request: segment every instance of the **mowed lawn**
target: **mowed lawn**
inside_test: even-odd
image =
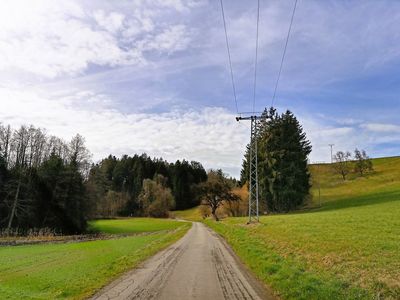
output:
[[[207,219],[206,223],[227,239],[236,252],[257,276],[276,291],[284,299],[400,299],[400,158],[374,159],[375,172],[363,178],[357,178],[353,175],[345,182],[332,172],[329,165],[311,166],[314,176],[317,168],[321,179],[321,201],[322,207],[318,209],[319,203],[317,185],[312,190],[314,198],[310,206],[312,210],[304,212],[260,217],[260,224],[246,225],[247,218],[228,218],[219,223]]]
[[[100,229],[105,228],[104,232],[112,232],[112,226],[119,228],[113,232],[121,233],[144,232],[147,225],[152,233],[106,240],[57,244],[50,244],[0,247],[0,299],[84,299],[126,271],[136,266],[142,261],[182,237],[190,227],[189,223],[166,220],[133,218],[131,219],[96,221],[94,227]]]

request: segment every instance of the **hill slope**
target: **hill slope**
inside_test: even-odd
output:
[[[268,216],[261,217],[260,224],[245,226],[247,218],[227,218],[221,222],[205,221],[208,225],[224,236],[247,265],[265,282],[270,285],[283,299],[400,299],[400,157],[374,159],[374,172],[362,178],[351,175],[347,181],[343,181],[340,176],[333,173],[330,165],[315,165],[310,167],[314,177],[313,198],[309,206],[311,210],[289,214]],[[320,180],[321,202],[323,206],[319,207],[318,188],[318,180]]]
[[[347,207],[355,205],[362,205],[370,203],[386,201],[384,199],[393,199],[390,194],[400,190],[400,157],[389,157],[387,158],[378,158],[373,160],[374,171],[362,177],[352,174],[348,175],[348,180],[344,181],[339,175],[334,173],[330,164],[311,165],[310,170],[312,174],[313,182],[313,186],[312,190],[313,200],[311,206],[315,207],[319,206],[318,188],[320,183],[321,199],[322,206],[330,209],[343,207]]]

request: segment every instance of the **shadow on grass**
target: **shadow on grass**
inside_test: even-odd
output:
[[[356,207],[371,205],[374,205],[391,202],[400,201],[400,188],[399,190],[385,191],[380,192],[371,194],[357,196],[355,197],[343,198],[339,200],[324,203],[322,207],[320,208],[311,209],[309,212],[316,212],[334,210]]]

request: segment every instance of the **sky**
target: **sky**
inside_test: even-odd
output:
[[[77,133],[83,135],[95,161],[111,154],[118,156],[146,153],[172,161],[183,159],[200,161],[207,168],[221,168],[231,176],[238,176],[245,147],[249,140],[249,123],[234,120],[237,113],[233,96],[220,4],[219,0],[176,0],[62,1],[40,0],[24,1],[14,0],[0,2],[0,122],[17,127],[23,124],[32,124],[67,140]],[[400,155],[400,1],[323,1],[299,0],[275,101],[277,111],[291,110],[299,119],[312,144],[311,162],[331,161],[329,144],[334,144],[334,151],[353,151],[357,146],[373,157]],[[257,1],[224,0],[224,6],[239,112],[252,111],[254,73]],[[260,111],[270,106],[291,16],[294,0],[274,1],[260,0],[259,43],[255,110]]]

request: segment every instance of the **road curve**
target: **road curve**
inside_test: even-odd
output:
[[[236,299],[275,299],[241,264],[227,245],[218,235],[201,223],[193,223],[192,227],[183,238],[171,246],[155,255],[139,267],[127,273],[113,283],[99,291],[92,299],[98,300],[103,299],[109,300],[114,299],[151,299],[174,300],[202,299],[209,300]]]

